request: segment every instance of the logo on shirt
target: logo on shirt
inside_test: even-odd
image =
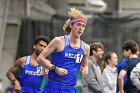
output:
[[[25,70],[25,74],[31,75],[35,75],[38,76],[43,75],[43,68],[41,67],[37,67],[37,71],[35,71]]]
[[[65,57],[67,58],[71,58],[76,59],[76,63],[80,63],[81,62],[83,58],[83,54],[75,54],[69,53],[65,53]]]

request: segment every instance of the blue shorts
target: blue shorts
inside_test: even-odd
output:
[[[44,87],[43,93],[76,93],[76,88],[73,86],[64,86],[52,85],[46,84],[45,89]]]

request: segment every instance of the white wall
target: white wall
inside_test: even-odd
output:
[[[125,15],[138,14],[140,14],[140,0],[118,0],[120,1],[119,6],[119,10],[120,14]]]
[[[5,75],[9,68],[10,67],[12,66],[15,60],[16,53],[17,49],[17,45],[19,33],[19,26],[17,25],[7,25],[6,28],[4,40],[4,45],[2,50],[2,54],[0,68],[0,78],[2,78],[3,82],[4,91],[5,89],[10,83],[6,76],[7,75]]]

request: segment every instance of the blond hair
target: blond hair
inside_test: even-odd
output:
[[[69,18],[65,23],[63,27],[63,31],[66,32],[70,33],[71,28],[69,26],[70,22],[71,24],[71,19],[78,18],[85,18],[83,19],[87,20],[86,16],[83,14],[81,10],[77,9],[74,7],[75,8],[70,8],[70,10],[68,12]]]

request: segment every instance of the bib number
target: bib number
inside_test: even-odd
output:
[[[77,54],[76,63],[81,63],[83,56],[82,54]]]
[[[38,67],[37,70],[37,75],[42,75],[43,71],[43,68],[42,67]]]

